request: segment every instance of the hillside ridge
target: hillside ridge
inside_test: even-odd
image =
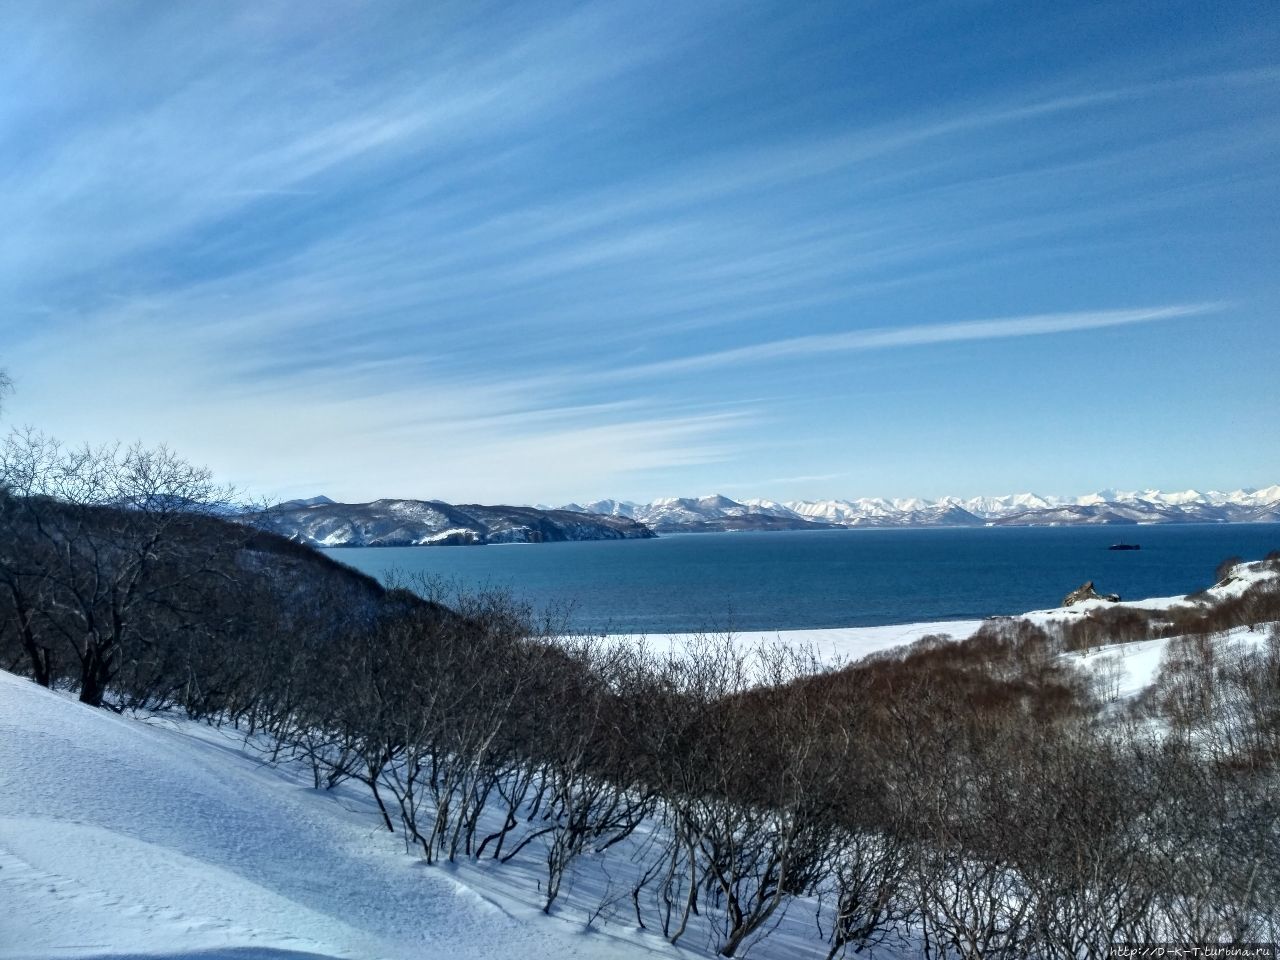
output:
[[[320,496],[276,505],[248,516],[253,524],[312,547],[443,546],[652,538],[655,534],[644,524],[631,518],[593,515],[580,512],[519,506],[467,504],[455,505],[433,500],[381,499],[367,503],[345,504]]]

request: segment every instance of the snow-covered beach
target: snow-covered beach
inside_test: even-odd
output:
[[[633,635],[613,635],[613,639],[641,640],[647,648],[656,653],[677,652],[701,639],[731,638],[735,644],[750,648],[780,644],[812,653],[819,662],[827,666],[843,665],[881,651],[909,644],[927,635],[945,635],[955,639],[962,639],[969,636],[981,627],[983,620],[956,620],[863,627],[766,631],[747,631],[713,634],[685,633],[647,634],[640,637]]]

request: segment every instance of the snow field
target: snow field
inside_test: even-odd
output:
[[[186,721],[115,716],[0,671],[0,959],[301,960],[308,957],[370,960],[485,960],[499,956],[535,960],[616,960],[683,954],[621,925],[584,932],[584,923],[543,918],[531,897],[521,897],[521,876],[486,877],[486,871],[428,869],[384,828],[363,787],[315,792],[297,768],[271,766],[244,749],[236,733]]]

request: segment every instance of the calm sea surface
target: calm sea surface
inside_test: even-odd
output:
[[[390,570],[427,573],[467,586],[504,587],[541,608],[568,605],[573,626],[591,631],[660,633],[702,630],[762,630],[866,626],[1011,614],[1057,605],[1065,594],[1090,578],[1101,592],[1115,592],[1127,599],[1190,593],[1211,584],[1216,564],[1232,554],[1255,560],[1280,547],[1280,523],[1109,527],[856,530],[676,535],[650,540],[459,547],[349,548],[325,551],[338,560],[380,578]],[[1105,548],[1118,540],[1142,545],[1141,551],[1113,552]]]

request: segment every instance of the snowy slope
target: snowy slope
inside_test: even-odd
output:
[[[0,671],[0,959],[15,960],[66,958],[178,960],[297,960],[323,958],[411,960],[478,960],[504,956],[526,960],[632,960],[653,956],[654,941],[642,942],[622,926],[617,936],[553,918],[499,894],[480,895],[444,870],[425,868],[384,830],[361,796],[343,791],[319,792],[241,751],[237,738],[199,725],[134,719],[95,710]],[[657,942],[663,956],[681,955]]]
[[[1070,653],[1064,656],[1086,671],[1111,676],[1111,696],[1116,699],[1127,699],[1140,695],[1156,681],[1165,651],[1178,638],[1168,637],[1098,647],[1090,651]],[[1280,574],[1257,561],[1238,564],[1224,581],[1209,588],[1196,601],[1184,596],[1149,598],[1124,603],[1123,606],[1152,611],[1165,611],[1194,606],[1204,602],[1212,604],[1238,596],[1258,582],[1276,579]],[[1022,618],[1042,626],[1075,620],[1091,611],[1116,606],[1103,600],[1089,600],[1069,606],[1025,613]],[[1213,638],[1214,644],[1219,651],[1233,644],[1249,649],[1265,643],[1268,630],[1237,627]]]

